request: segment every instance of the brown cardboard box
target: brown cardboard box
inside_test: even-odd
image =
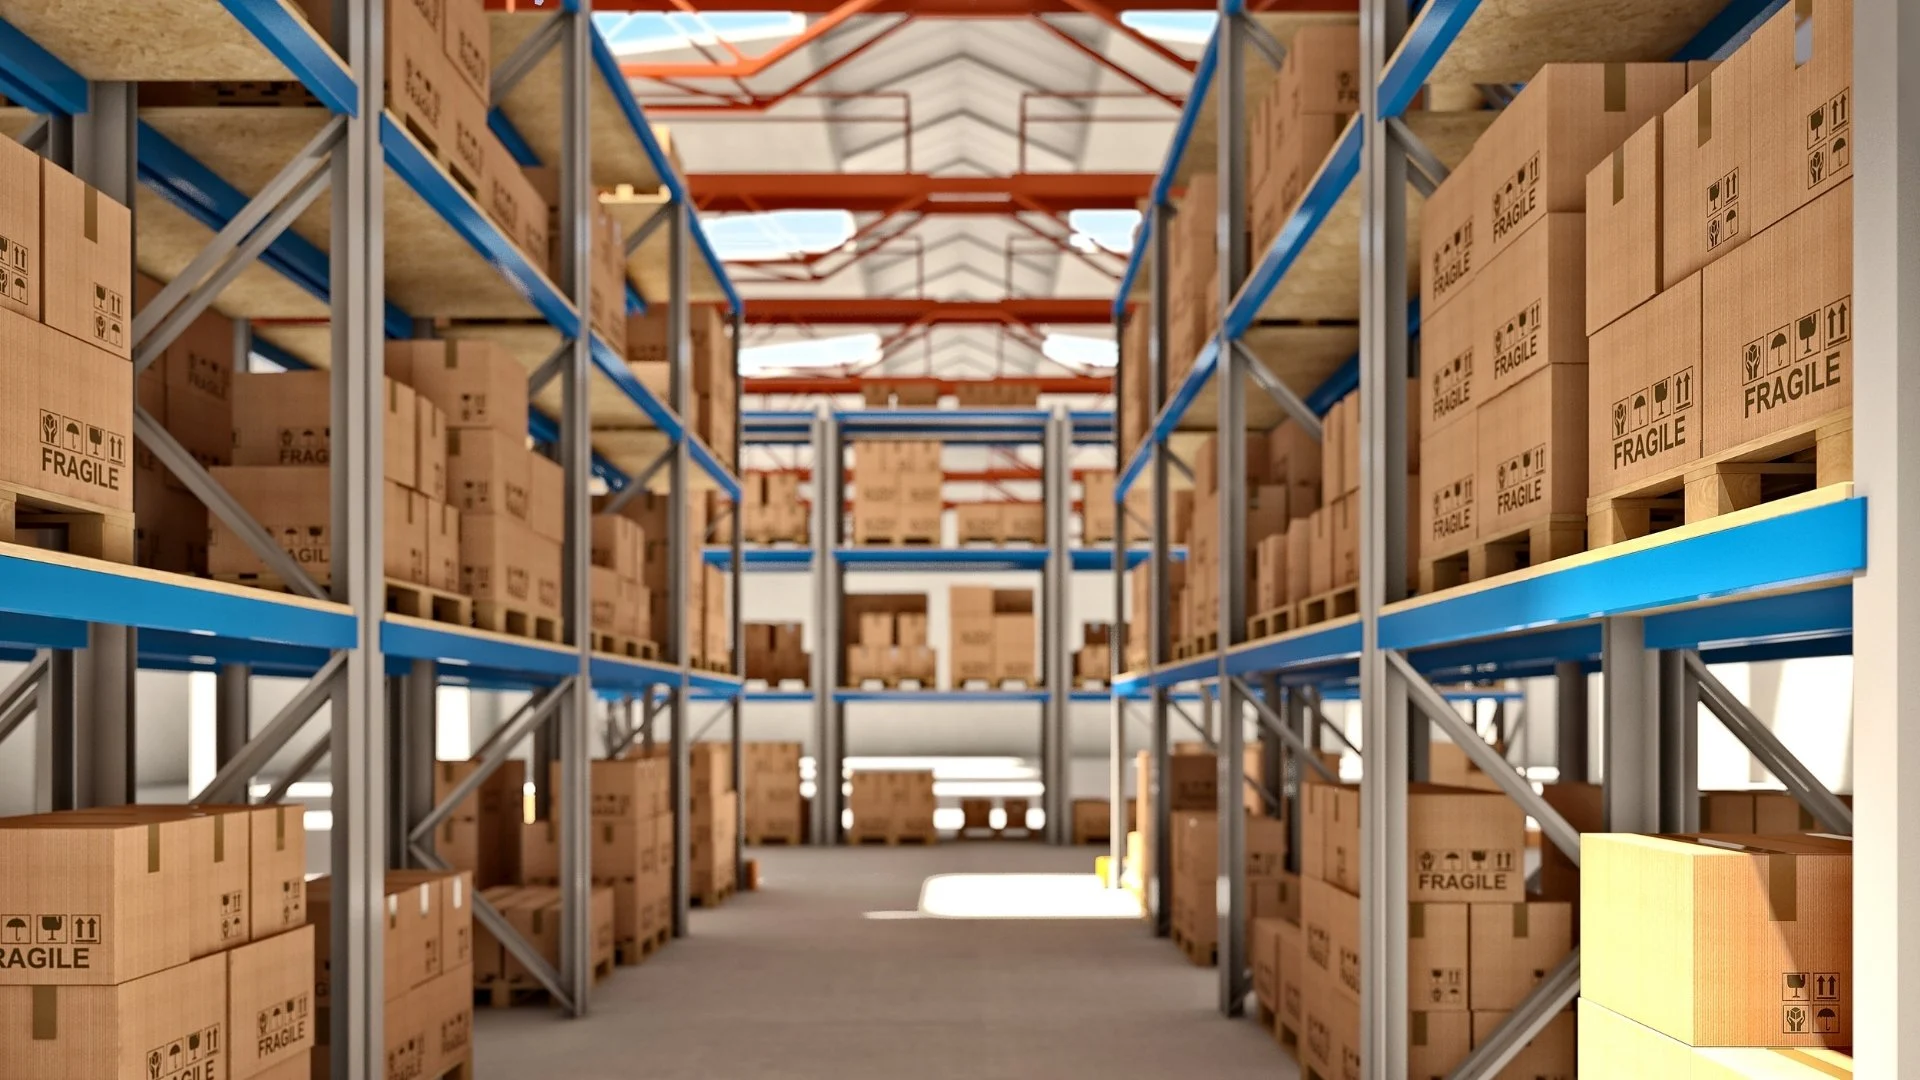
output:
[[[1479,139],[1470,155],[1478,160],[1473,177],[1480,191],[1479,204],[1490,206],[1487,257],[1495,256],[1520,237],[1544,214],[1583,210],[1587,173],[1640,126],[1675,102],[1686,89],[1686,68],[1679,64],[1554,64],[1545,65]]]
[[[1412,1080],[1443,1080],[1472,1051],[1472,1015],[1466,1012],[1435,1011],[1425,1012],[1416,1010],[1409,1013],[1408,1077]]]
[[[1327,592],[1334,587],[1333,568],[1333,543],[1331,529],[1331,512],[1326,506],[1314,511],[1308,518],[1308,596]]]
[[[0,444],[0,480],[114,510],[132,510],[131,446],[133,390],[132,367],[122,358],[8,311],[0,311],[0,353],[9,359],[0,369],[0,428],[11,440]],[[131,527],[121,541],[131,559]]]
[[[524,434],[507,435],[497,431],[454,428],[447,432],[448,501],[469,514],[507,514],[526,522],[530,514],[532,477],[531,453],[525,449]]]
[[[445,11],[443,46],[448,65],[471,93],[475,101],[486,102],[489,97],[491,54],[491,40],[484,5],[476,0],[447,0]],[[459,88],[450,88],[449,97],[456,96]]]
[[[437,149],[439,159],[455,182],[492,215],[486,177],[500,167],[491,158],[507,153],[488,126],[488,101],[448,78],[446,92],[443,96],[443,142]],[[496,218],[495,223],[508,238],[518,238],[518,218]],[[449,58],[444,69],[457,74],[457,65]]]
[[[235,338],[233,321],[209,310],[192,321],[156,361],[163,386],[161,412],[155,412],[150,401],[147,409],[201,464],[209,466],[233,464],[233,425],[232,379],[235,367]],[[169,471],[167,481],[181,491],[186,489]]]
[[[1358,897],[1327,882],[1309,878],[1302,881],[1301,927],[1303,931],[1307,963],[1332,980],[1332,985],[1346,994],[1357,996],[1360,991],[1360,913]]]
[[[1326,509],[1329,532],[1332,588],[1357,584],[1359,580],[1358,551],[1358,493],[1350,493],[1331,502]]]
[[[1656,116],[1632,135],[1588,174],[1586,197],[1585,333],[1592,335],[1658,293],[1663,288],[1660,233],[1661,155],[1660,117]]]
[[[1277,917],[1257,917],[1252,920],[1248,938],[1248,951],[1253,977],[1253,990],[1264,1010],[1277,1012],[1279,997],[1279,932],[1285,921]]]
[[[1599,785],[1570,781],[1542,786],[1542,796],[1580,833],[1605,831],[1604,791]],[[1553,900],[1566,900],[1575,903],[1574,929],[1577,937],[1579,919],[1580,869],[1556,845],[1549,841],[1542,843],[1539,898]]]
[[[227,957],[212,956],[110,986],[16,985],[0,986],[0,1075],[41,1080],[169,1080],[228,1076],[226,976]],[[159,1053],[159,1072],[151,1065]]]
[[[127,208],[50,162],[43,163],[40,196],[41,219],[40,242],[44,285],[41,301],[43,323],[122,359],[131,358],[132,216]]]
[[[1854,1077],[1854,1059],[1845,1052],[1816,1048],[1694,1048],[1582,998],[1578,1001],[1577,1056],[1580,1073],[1590,1080],[1629,1080],[1653,1076],[1700,1080],[1829,1080]],[[1502,1080],[1523,1080],[1531,1075],[1572,1076],[1572,1051],[1556,1041],[1551,1047],[1561,1064],[1558,1073],[1548,1071],[1549,1063],[1535,1058],[1525,1050],[1502,1075]],[[1539,1061],[1540,1072],[1513,1076],[1511,1069]],[[1566,1023],[1566,1040],[1573,1041],[1575,1024]],[[1556,1031],[1552,1026],[1536,1042],[1536,1046]]]
[[[270,1066],[254,1076],[253,1080],[312,1080],[316,1049],[287,1056],[276,1065]]]
[[[1332,500],[1349,490],[1348,478],[1344,475],[1349,455],[1346,443],[1348,432],[1345,420],[1345,413],[1357,405],[1357,398],[1352,394],[1337,400],[1323,417],[1322,462],[1321,492],[1324,500]]]
[[[1557,515],[1569,515],[1572,535],[1564,538],[1556,531],[1550,552],[1534,549],[1535,558],[1556,557],[1583,549],[1587,486],[1587,372],[1584,364],[1551,364],[1481,406],[1478,419],[1476,486],[1479,501],[1478,526],[1480,539],[1498,539]]]
[[[323,370],[263,374],[239,373],[232,377],[233,415],[233,463],[243,466],[288,466],[325,465],[330,462],[331,373]],[[415,392],[399,380],[386,379],[383,451],[383,470],[387,480],[409,487],[418,487],[417,446],[418,419]]]
[[[254,1077],[290,1059],[306,1055],[312,1048],[318,1019],[314,1007],[314,929],[308,925],[236,948],[227,955],[226,983],[228,1076],[241,1080]]]
[[[155,821],[184,822],[188,838],[188,951],[193,959],[215,954],[250,940],[251,905],[249,898],[250,870],[248,855],[249,819],[244,813],[203,812],[188,806],[119,806],[78,810],[76,815],[92,820],[133,823]]]
[[[524,366],[494,343],[482,340],[417,340],[387,342],[385,360],[387,375],[409,385],[444,411],[448,429],[490,428],[503,434],[525,440],[527,417],[527,372]]]
[[[1302,821],[1302,851],[1300,861],[1302,877],[1326,881],[1357,895],[1359,888],[1359,788],[1352,785],[1332,785],[1310,782],[1304,787],[1305,797]]]
[[[0,985],[101,985],[126,982],[188,962],[193,935],[190,880],[193,824],[185,819],[136,821],[80,815],[43,815],[0,819],[0,927],[6,941],[0,949]]]
[[[306,840],[303,808],[296,803],[239,807],[201,807],[205,810],[247,819],[249,875],[249,932],[252,940],[259,940],[306,924],[305,892]]]
[[[1524,901],[1524,813],[1502,793],[1479,792],[1412,783],[1408,798],[1409,901],[1423,902],[1467,901],[1474,903]]]
[[[1286,534],[1286,599],[1290,602],[1297,602],[1312,594],[1311,585],[1311,544],[1312,528],[1311,515],[1302,515],[1294,518],[1289,524]]]
[[[1778,12],[1757,28],[1741,51],[1751,53],[1750,81],[1752,100],[1751,168],[1755,179],[1744,194],[1752,232],[1756,237],[1803,206],[1839,189],[1852,175],[1851,91],[1853,48],[1852,0],[1809,0]]]
[[[41,318],[43,289],[41,223],[41,156],[10,138],[0,145],[0,275],[0,306],[38,322]]]
[[[431,500],[417,492],[410,491],[393,482],[385,484],[386,516],[382,527],[386,552],[385,565],[387,577],[426,585],[429,581],[428,537],[430,532],[430,516]]]
[[[462,518],[460,546],[460,591],[476,599],[503,602],[531,610],[536,604],[533,579],[536,550],[540,540],[521,519],[509,515],[467,512]]]
[[[1276,1013],[1278,1021],[1297,1037],[1304,1028],[1304,983],[1308,973],[1302,926],[1282,919],[1276,933],[1277,997]]]
[[[529,473],[528,522],[537,535],[556,542],[565,542],[565,506],[566,480],[564,471],[560,464],[538,453],[528,451],[526,455]]]
[[[1359,1077],[1360,1006],[1358,1000],[1343,989],[1333,978],[1309,962],[1304,983],[1304,1031],[1301,1043],[1302,1061],[1311,1071],[1330,1080],[1334,1077]]]
[[[1487,223],[1477,171],[1481,155],[1470,152],[1424,202],[1421,217],[1420,259],[1421,271],[1421,310],[1423,326],[1469,287],[1490,251],[1486,234]]]
[[[1755,187],[1766,182],[1768,174],[1756,168],[1750,157],[1753,144],[1753,51],[1742,47],[1699,81],[1675,104],[1664,112],[1661,122],[1661,267],[1663,287],[1670,287],[1728,253],[1756,232]]]
[[[1167,775],[1162,782],[1168,786],[1169,807],[1174,811],[1212,811],[1217,809],[1217,767],[1212,754],[1174,754],[1169,757]]]
[[[1557,1080],[1571,1080],[1582,1063],[1577,1061],[1575,1012],[1568,1010],[1559,1014],[1497,1075],[1496,1080],[1537,1080],[1542,1077]],[[1505,1011],[1485,1012],[1476,1010],[1473,1014],[1473,1045],[1476,1049],[1504,1022],[1508,1015]],[[1680,1076],[1674,1073],[1649,1072],[1637,1074],[1645,1076]],[[1609,1074],[1602,1073],[1598,1080],[1605,1080]],[[1757,1074],[1739,1073],[1743,1077]]]
[[[1420,443],[1419,498],[1422,532],[1420,545],[1423,557],[1436,558],[1464,550],[1481,536],[1479,505],[1475,493],[1479,456],[1479,422],[1477,412],[1472,422],[1455,424],[1426,436]]]
[[[1255,613],[1263,613],[1284,607],[1287,603],[1287,583],[1288,577],[1287,548],[1288,534],[1284,531],[1260,539],[1255,549],[1255,586],[1252,606]]]
[[[460,592],[461,511],[457,507],[428,498],[425,502],[426,543],[425,552],[427,573],[423,583],[433,588],[449,592]]]
[[[1416,406],[1411,408],[1423,439],[1410,440],[1417,446],[1463,419],[1471,422],[1482,393],[1476,396],[1476,372],[1484,362],[1476,360],[1476,347],[1482,343],[1479,331],[1482,321],[1476,308],[1475,287],[1461,286],[1461,296],[1437,312],[1423,315],[1421,330],[1422,369]]]
[[[1551,365],[1587,363],[1587,342],[1582,314],[1585,295],[1585,224],[1583,214],[1546,214],[1492,257],[1473,289],[1474,334],[1473,351],[1480,367],[1475,376],[1482,410],[1531,375]]]
[[[1592,495],[1611,493],[1700,458],[1703,440],[1699,393],[1701,382],[1701,275],[1694,274],[1610,324],[1592,338],[1589,351],[1588,482]]]
[[[1536,901],[1510,904],[1472,904],[1471,917],[1472,1009],[1503,1012],[1516,1008],[1529,992],[1564,959],[1573,947],[1573,905],[1565,901]]]
[[[536,614],[557,618],[561,612],[561,580],[563,556],[561,543],[530,533],[527,538],[526,556],[532,584],[533,597],[532,606]]]
[[[496,221],[506,228],[512,222],[513,236],[521,251],[544,275],[555,276],[552,264],[550,209],[539,191],[530,181],[518,162],[497,141],[488,149],[485,205]]]
[[[1481,906],[1461,903],[1410,903],[1409,908],[1409,998],[1412,1009],[1428,1012],[1465,1012],[1469,1009],[1470,961],[1469,914]]]
[[[590,518],[591,530],[591,558],[594,564],[613,569],[622,580],[640,581],[645,551],[646,533],[638,523],[620,515],[596,514]]]
[[[1702,272],[1702,383],[1707,403],[1703,455],[1715,455],[1752,440],[1773,437],[1798,426],[1812,424],[1852,405],[1852,188],[1844,182]]]
[[[324,583],[330,580],[331,543],[330,530],[331,503],[328,468],[323,466],[235,466],[212,469],[213,478],[252,515],[315,580]],[[266,565],[217,517],[210,521],[208,559],[210,572],[216,576],[269,575]]]
[[[1433,738],[1429,745],[1428,779],[1432,783],[1444,786],[1490,791],[1500,790],[1494,779],[1482,770],[1467,754],[1465,748],[1440,738]]]
[[[995,678],[1002,680],[1017,680],[1032,684],[1038,681],[1035,654],[1036,617],[1030,610],[1026,612],[997,612],[993,617]]]
[[[443,502],[447,499],[447,434],[444,412],[427,398],[415,396],[416,418],[415,479],[409,486],[435,500]]]
[[[1655,837],[1595,833],[1584,838],[1582,853],[1582,992],[1595,1003],[1694,1046],[1850,1046],[1852,1041],[1852,845],[1848,839],[1821,837]]]

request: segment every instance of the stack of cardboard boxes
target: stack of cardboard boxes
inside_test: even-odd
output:
[[[502,885],[483,890],[482,895],[555,971],[561,970],[562,896],[556,885]],[[473,968],[473,989],[485,991],[494,1007],[518,1003],[517,992],[533,992],[537,1001],[545,986],[484,926],[477,928],[478,943]],[[615,889],[598,883],[591,887],[589,901],[589,955],[595,980],[609,972],[618,958],[634,964],[645,952],[617,949]]]
[[[958,406],[962,408],[983,407],[1019,407],[1032,408],[1038,404],[1040,390],[1038,381],[995,379],[956,380],[949,385]]]
[[[174,807],[146,805],[0,819],[0,1071],[0,1075],[52,1080],[91,1080],[98,1077],[305,1077],[317,1033],[324,1039],[324,988],[315,996],[316,929],[311,926],[304,876],[305,831],[299,807]]]
[[[1587,174],[1636,130],[1668,109],[1686,90],[1688,67],[1683,64],[1547,64],[1428,200],[1422,224],[1423,356],[1419,409],[1422,437],[1420,502],[1425,519],[1421,589],[1441,588],[1582,550],[1586,523],[1588,380],[1586,297]]]
[[[1833,835],[1765,836],[1761,835],[1667,836],[1593,834],[1583,840],[1581,926],[1583,950],[1578,1041],[1578,1070],[1591,1080],[1649,1076],[1844,1077],[1853,1075],[1852,1060],[1840,1051],[1854,1042],[1852,839]]]
[[[671,879],[674,837],[667,759],[636,754],[620,759],[591,761],[589,774],[592,829],[589,852],[591,881],[611,892],[611,951],[622,963],[636,963],[666,938],[671,926]],[[559,882],[558,817],[522,824],[521,885],[552,886]],[[509,983],[526,982],[525,973],[503,968],[496,976]],[[555,765],[550,778],[556,807],[560,798],[559,767]],[[528,911],[540,910],[541,904],[529,898]]]
[[[549,213],[557,204],[556,194],[544,193],[489,127],[492,38],[481,0],[452,0],[443,4],[418,1],[388,6],[383,34],[388,105],[421,148],[439,163],[535,267],[551,276],[554,259],[550,248],[558,237]],[[332,0],[299,0],[298,8],[324,37],[334,33]]]
[[[956,504],[956,542],[963,544],[980,542],[994,544],[1020,543],[1043,544],[1047,542],[1045,506],[1042,502],[996,501]]]
[[[1845,0],[1818,0],[1777,13],[1673,105],[1624,139],[1616,138],[1586,178],[1586,330],[1591,389],[1587,411],[1590,545],[1596,547],[1747,506],[1792,490],[1850,479],[1852,378],[1851,4]],[[1782,470],[1755,463],[1793,461]]]
[[[942,385],[939,380],[927,377],[904,379],[862,379],[860,389],[863,403],[871,408],[886,408],[896,404],[903,407],[934,407],[940,402]]]
[[[1294,32],[1278,77],[1271,84],[1266,95],[1252,102],[1248,148],[1248,208],[1254,251],[1267,249],[1359,106],[1359,29],[1355,23],[1305,25]]]
[[[849,806],[853,820],[849,838],[854,843],[887,842],[931,843],[935,841],[934,814],[936,804],[933,771],[887,771],[861,770],[851,775]]]
[[[1033,687],[1038,681],[1034,596],[1031,590],[1010,590],[971,586],[954,586],[948,591],[952,656],[951,681],[956,689],[983,683],[992,688],[1017,683]]]
[[[744,839],[750,844],[780,843],[796,846],[803,841],[804,824],[803,801],[800,789],[800,763],[802,748],[799,743],[781,742],[743,742],[745,790],[742,794]]]
[[[1129,614],[1125,645],[1126,671],[1143,671],[1148,663],[1148,626],[1151,603],[1151,568],[1146,561],[1128,570]],[[1187,576],[1187,561],[1167,562],[1170,625],[1168,629],[1170,642],[1179,642],[1189,636],[1185,596]]]
[[[937,655],[928,642],[927,597],[923,594],[864,594],[845,597],[843,627],[845,636],[844,677],[847,685],[856,689],[872,681],[888,687],[909,683],[930,689],[937,681]]]
[[[853,473],[853,540],[855,544],[939,544],[942,539],[942,496],[941,443],[929,441],[882,441],[861,442],[855,446]]]
[[[1415,783],[1409,790],[1409,1075],[1446,1076],[1574,947],[1573,906],[1569,900],[1530,899],[1525,892],[1524,815],[1504,794]],[[1273,928],[1281,1042],[1298,1048],[1304,1064],[1325,1075],[1354,1075],[1359,1067],[1360,920],[1359,788],[1309,783],[1304,788],[1301,913],[1297,935],[1284,926]],[[1559,1016],[1516,1058],[1512,1075],[1559,1076],[1573,1073],[1573,1014]]]
[[[485,778],[476,792],[461,802],[434,832],[434,852],[452,868],[468,872],[477,889],[516,883],[522,879],[521,852],[525,797],[526,767],[523,761],[507,759]],[[477,770],[477,761],[439,761],[434,766],[434,804],[444,802],[456,787]]]
[[[682,611],[669,613],[668,506],[666,496],[647,492],[625,502],[617,513],[640,526],[639,590],[647,606],[647,614],[639,617],[646,638],[664,645],[670,616],[685,620],[692,661],[699,666],[731,671],[731,626],[729,620],[727,579],[719,569],[704,562],[703,549],[708,540],[709,524],[719,506],[716,492],[688,499],[686,522],[688,543],[684,546],[686,589]]]
[[[800,478],[798,473],[749,471],[742,476],[743,537],[747,542],[767,544],[790,542],[806,545],[810,536],[810,506],[801,497]]]
[[[648,537],[643,527],[633,519],[620,515],[596,514],[591,517],[591,565],[590,570],[591,626],[596,635],[612,635],[621,639],[652,642],[653,637],[649,591],[643,582]],[[609,651],[624,651],[616,647]]]
[[[737,377],[731,329],[725,313],[718,308],[704,305],[689,308],[689,364],[692,380],[688,388],[689,424],[724,463],[733,464],[737,424]],[[637,379],[663,401],[669,401],[671,344],[666,310],[658,309],[625,317],[623,350]],[[805,519],[804,514],[783,521],[788,530],[772,539],[791,539],[792,521],[804,535]],[[745,523],[751,531],[754,520]]]
[[[1143,440],[1150,419],[1147,408],[1149,397],[1148,391],[1150,334],[1153,323],[1150,311],[1143,305],[1137,305],[1128,311],[1120,336],[1118,364],[1119,368],[1118,417],[1116,436],[1117,461],[1128,462]]]
[[[1195,492],[1188,542],[1188,568],[1184,597],[1188,635],[1197,651],[1209,651],[1217,637],[1220,618],[1220,567],[1218,453],[1215,438],[1209,437],[1194,462]],[[1257,553],[1267,538],[1286,533],[1293,515],[1292,498],[1296,489],[1292,484],[1271,482],[1267,438],[1258,434],[1246,436],[1246,490],[1233,496],[1244,501],[1245,541],[1249,564],[1258,565]]]
[[[385,914],[383,928],[385,1008],[383,1017],[388,1075],[439,1076],[470,1066],[475,950],[473,915],[473,884],[466,874],[429,871],[388,871],[384,882]],[[314,1003],[317,1017],[311,1076],[315,1080],[332,1076],[327,1017],[331,1004],[331,878],[323,877],[306,882],[306,904],[313,926]],[[243,1044],[236,1021],[233,1045]]]
[[[1085,623],[1083,627],[1083,646],[1074,653],[1074,677],[1076,686],[1092,685],[1097,687],[1106,685],[1111,673],[1112,645],[1112,625],[1105,623]]]
[[[232,389],[235,341],[233,322],[210,309],[194,319],[137,379],[137,404],[206,468],[232,464]],[[135,440],[132,475],[136,546],[135,557],[139,565],[184,574],[206,575],[209,517],[205,505],[162,465],[142,441]],[[135,313],[144,308],[163,287],[158,281],[137,273],[134,279]],[[0,160],[12,152],[0,147]]]
[[[0,540],[57,547],[125,563],[134,562],[132,435],[133,374],[130,356],[131,217],[126,208],[15,142],[0,146],[0,188],[8,193],[0,212],[0,248],[5,288],[0,288],[0,332],[5,341],[6,410],[0,428],[10,440],[0,455],[0,480],[28,498],[7,495],[0,509]]]
[[[740,823],[739,793],[734,788],[730,745],[723,743],[699,742],[691,747],[688,888],[692,902],[711,907],[731,896],[737,885],[736,844]]]
[[[1170,926],[1175,940],[1193,963],[1208,966],[1215,962],[1218,940],[1219,817],[1217,807],[1173,811],[1170,824],[1173,871],[1173,891]],[[1288,829],[1286,820],[1249,812],[1245,815],[1247,907],[1249,927],[1255,918],[1280,916],[1290,909],[1298,913],[1298,877],[1285,871]],[[1215,763],[1212,755],[1185,755],[1211,766]]]
[[[811,656],[803,647],[803,626],[796,622],[764,623],[749,622],[743,625],[745,640],[746,677],[750,680],[764,680],[770,688],[778,688],[788,681],[796,681],[803,687],[809,684]]]

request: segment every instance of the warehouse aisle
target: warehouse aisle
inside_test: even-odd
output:
[[[541,1075],[583,1080],[746,1080],[771,1077],[830,1080],[982,1080],[1017,1077],[1129,1080],[1200,1074],[1218,1080],[1293,1078],[1293,1065],[1254,1022],[1226,1022],[1214,1012],[1215,971],[1189,966],[1170,943],[1151,938],[1135,919],[974,919],[918,917],[915,913],[925,879],[940,874],[1067,874],[1087,872],[1093,852],[1003,842],[898,848],[760,850],[764,888],[712,912],[695,910],[694,934],[638,968],[622,968],[597,992],[591,1017],[566,1023],[542,1009],[478,1010],[475,1057],[478,1080],[520,1080]],[[963,898],[983,885],[998,900],[1032,893],[974,879],[947,879],[940,893]]]

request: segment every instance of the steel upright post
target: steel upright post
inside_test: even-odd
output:
[[[1407,685],[1379,644],[1380,608],[1406,595],[1406,388],[1409,348],[1407,321],[1407,169],[1404,149],[1390,134],[1377,94],[1381,75],[1407,29],[1408,7],[1388,0],[1365,0],[1361,7],[1361,121],[1366,124],[1361,169],[1361,285],[1359,603],[1362,626],[1361,684],[1364,761],[1362,778],[1361,933],[1362,1058],[1370,1076],[1399,1077],[1408,1071],[1407,783],[1414,764]],[[1424,759],[1427,723],[1418,722]]]
[[[1589,709],[1588,676],[1581,661],[1562,661],[1555,665],[1555,753],[1560,782],[1586,782],[1590,779],[1589,756],[1590,721]]]
[[[565,480],[562,584],[564,639],[575,651],[575,667],[568,695],[549,722],[556,735],[561,778],[552,808],[559,820],[559,865],[561,896],[560,976],[574,1017],[586,1014],[592,970],[589,737],[592,725],[591,654],[591,497],[589,486],[592,464],[590,417],[593,210],[595,206],[591,168],[590,94],[592,29],[590,0],[582,0],[553,17],[563,20],[561,110],[561,250],[563,283],[578,313],[580,328],[571,341],[563,374],[560,459]]]
[[[833,552],[838,536],[838,481],[831,414],[824,410],[815,416],[810,427],[814,481],[811,556],[813,648],[810,673],[814,700],[814,727],[815,793],[811,806],[810,834],[815,845],[835,844],[838,818],[830,792],[831,761],[834,753],[833,711],[833,689],[837,682],[838,637],[833,628],[830,577],[838,572]]]
[[[1218,690],[1220,723],[1217,760],[1219,875],[1217,893],[1219,1008],[1227,1016],[1241,1015],[1250,985],[1246,932],[1246,817],[1243,809],[1245,709],[1239,684],[1229,677],[1228,657],[1231,646],[1245,639],[1246,511],[1245,397],[1240,391],[1247,376],[1244,355],[1232,346],[1223,329],[1216,377],[1218,530]],[[1218,149],[1219,216],[1217,242],[1220,310],[1209,314],[1219,325],[1247,274],[1246,205],[1247,155],[1245,73],[1248,23],[1234,2],[1223,0],[1218,27]]]
[[[1920,559],[1904,541],[1920,535],[1920,436],[1911,420],[1920,410],[1920,260],[1920,70],[1910,60],[1920,53],[1920,14],[1912,4],[1879,2],[1854,5],[1853,73],[1864,109],[1856,115],[1853,238],[1855,321],[1854,460],[1855,491],[1869,500],[1866,573],[1853,584],[1854,689],[1853,781],[1855,828],[1854,940],[1855,1056],[1860,1077],[1920,1076],[1920,861],[1911,856],[1920,840],[1920,745],[1912,722],[1920,677]]]
[[[1657,653],[1659,709],[1657,715],[1660,774],[1658,795],[1660,830],[1671,833],[1689,833],[1699,831],[1698,753],[1699,692],[1682,650],[1668,650]]]
[[[332,521],[336,538],[333,584],[335,598],[349,605],[356,619],[356,639],[334,698],[331,757],[332,798],[331,1054],[334,1080],[372,1080],[385,1075],[383,906],[386,829],[385,671],[381,635],[385,605],[383,571],[384,262],[383,159],[380,131],[384,108],[384,0],[344,0],[334,6],[333,41],[341,43],[357,84],[357,109],[333,158],[330,282],[332,342]]]
[[[744,686],[746,671],[744,624],[744,499],[738,497],[734,503],[730,543],[731,559],[729,618],[731,634],[732,670]],[[739,355],[744,332],[743,314],[736,308],[730,318],[729,362],[734,373],[734,441],[731,448],[735,473],[743,473],[743,426],[737,420],[741,413],[741,381],[739,377]],[[730,735],[732,779],[738,805],[744,807],[743,717],[745,700],[743,689],[731,698]],[[745,824],[743,818],[736,818],[734,851],[735,879],[745,886]]]
[[[411,829],[432,811],[434,804],[434,766],[436,743],[438,665],[431,660],[414,659],[406,675],[389,679],[390,714],[396,719],[388,725],[390,791],[387,851],[390,864],[396,868],[420,865],[411,852]]]
[[[1658,832],[1660,825],[1660,777],[1659,684],[1656,658],[1645,649],[1644,622],[1640,618],[1616,617],[1603,620],[1603,775],[1608,832]]]
[[[1171,852],[1171,790],[1166,778],[1170,763],[1169,690],[1156,684],[1151,691],[1150,801],[1152,850],[1147,853],[1153,877],[1142,881],[1156,936],[1169,936],[1173,874]],[[1149,565],[1150,612],[1143,613],[1148,635],[1148,665],[1153,670],[1171,659],[1170,576],[1169,453],[1163,442],[1155,441],[1151,447],[1152,489]],[[1152,299],[1150,306],[1148,420],[1157,417],[1166,400],[1170,334],[1168,317],[1171,209],[1162,203],[1150,208],[1154,216],[1150,250]],[[1148,830],[1148,822],[1140,822],[1141,829]]]
[[[693,398],[688,300],[689,296],[692,221],[686,202],[675,202],[670,215],[669,347],[671,407],[685,428],[673,447],[668,494],[669,660],[680,668],[676,682],[668,690],[672,723],[669,750],[673,819],[672,928],[674,937],[686,936],[690,902],[689,887],[690,810],[689,739],[691,722],[688,693],[692,643],[686,612],[690,593],[689,574],[700,572],[703,538],[689,536],[690,512],[690,408]]]
[[[1057,408],[1047,421],[1043,451],[1043,502],[1049,551],[1045,573],[1045,595],[1041,623],[1042,677],[1048,695],[1043,709],[1044,793],[1045,835],[1050,843],[1061,845],[1071,840],[1069,784],[1071,750],[1068,739],[1068,717],[1072,678],[1069,670],[1067,642],[1071,569],[1068,533],[1071,434],[1066,411]]]
[[[1109,699],[1109,879],[1106,884],[1112,888],[1123,888],[1126,854],[1126,777],[1127,755],[1126,724],[1128,701],[1115,691]],[[1112,618],[1109,630],[1109,688],[1114,688],[1119,675],[1125,671],[1130,629],[1127,607],[1127,520],[1125,500],[1118,500],[1112,509]],[[1144,387],[1129,387],[1124,364],[1117,364],[1114,372],[1115,426],[1114,436],[1116,475],[1123,465],[1118,418],[1126,394],[1144,392]],[[1116,343],[1124,340],[1127,319],[1139,317],[1137,312],[1129,312],[1115,322]],[[1134,619],[1144,619],[1146,613],[1134,612]]]
[[[224,766],[246,743],[250,736],[251,698],[251,667],[244,664],[222,664],[216,674],[216,705],[215,728],[216,762]]]

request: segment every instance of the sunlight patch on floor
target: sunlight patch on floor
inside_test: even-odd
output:
[[[1130,892],[1105,888],[1094,874],[946,874],[929,877],[923,884],[918,914],[925,917],[963,919],[1112,919],[1141,917],[1138,903]],[[900,917],[892,913],[869,913],[869,917]]]

